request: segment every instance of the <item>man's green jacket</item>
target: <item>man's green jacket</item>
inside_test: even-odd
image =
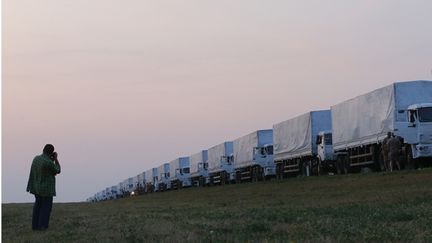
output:
[[[27,191],[33,194],[38,195],[43,197],[56,196],[55,185],[55,176],[60,173],[61,168],[59,164],[55,164],[47,154],[43,154],[35,157],[32,163],[30,174],[27,187]]]

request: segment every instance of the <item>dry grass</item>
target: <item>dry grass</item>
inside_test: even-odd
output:
[[[304,242],[344,242],[349,241],[398,242],[432,242],[432,168],[419,171],[406,171],[389,174],[377,173],[288,179],[286,180],[223,186],[207,188],[192,188],[99,203],[77,203],[55,204],[49,230],[45,232],[31,232],[31,204],[3,204],[3,213],[2,218],[3,242],[188,242],[279,242],[283,241]]]

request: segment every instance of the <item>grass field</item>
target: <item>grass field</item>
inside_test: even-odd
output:
[[[49,230],[44,232],[31,232],[32,204],[2,204],[2,242],[193,242],[345,242],[350,241],[395,242],[432,242],[432,168],[419,171],[407,171],[391,173],[376,173],[287,179],[282,181],[275,181],[213,187],[209,188],[194,188],[97,203],[67,203],[54,205]]]

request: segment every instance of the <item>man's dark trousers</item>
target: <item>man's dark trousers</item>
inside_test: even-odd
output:
[[[32,227],[33,230],[43,230],[48,228],[50,215],[51,213],[53,201],[53,197],[51,196],[47,197],[43,197],[38,195],[35,195],[35,203],[33,208]]]

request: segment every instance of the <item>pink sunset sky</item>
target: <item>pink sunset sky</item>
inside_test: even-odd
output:
[[[179,1],[44,0],[40,1],[3,0],[2,91],[2,202],[33,202],[33,196],[25,192],[31,162],[47,142],[55,145],[63,171],[57,178],[57,202],[81,201],[106,187],[114,185],[143,171],[182,156],[187,156],[227,140],[231,140],[258,129],[270,128],[274,124],[311,110],[325,109],[334,104],[396,81],[432,79],[432,34],[431,19],[432,1],[426,0],[301,1],[285,0],[266,1],[262,0],[215,1],[203,0]]]

